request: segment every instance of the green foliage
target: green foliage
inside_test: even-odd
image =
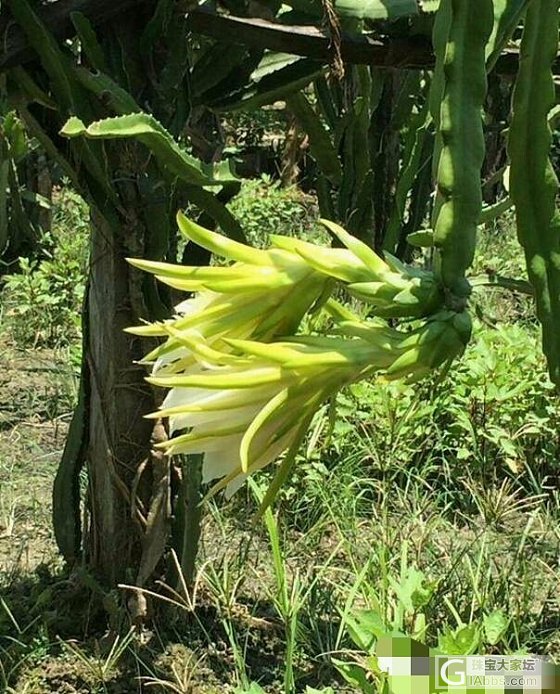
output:
[[[82,200],[68,188],[64,188],[59,193],[53,209],[53,234],[44,234],[40,241],[44,258],[39,260],[19,259],[17,272],[4,278],[2,289],[2,304],[7,328],[18,346],[59,346],[77,343],[81,334],[81,312],[85,289],[87,264],[88,228],[86,207]]]
[[[240,193],[228,204],[230,210],[238,220],[250,244],[261,248],[269,245],[270,234],[279,234],[307,239],[311,241],[328,243],[328,236],[324,229],[317,223],[318,211],[315,200],[294,187],[282,188],[278,181],[274,181],[269,177],[264,175],[259,179],[243,181]]]
[[[37,251],[39,228],[36,217],[39,206],[48,204],[37,194],[28,188],[29,171],[32,166],[31,160],[37,145],[30,139],[21,120],[15,111],[7,109],[4,82],[0,75],[0,274],[3,274],[20,254],[31,254]]]
[[[217,606],[214,619],[228,639],[230,660],[245,693],[265,692],[246,663],[252,644],[235,616],[238,589],[249,572],[251,597],[262,579],[259,599],[280,623],[284,690],[291,693],[302,681],[307,659],[323,659],[348,644],[345,629],[365,656],[356,662],[337,663],[342,676],[361,690],[374,692],[369,675],[375,673],[374,642],[384,633],[406,633],[438,645],[449,653],[471,653],[491,646],[512,650],[545,643],[548,629],[543,606],[552,601],[548,594],[541,600],[539,578],[548,575],[556,544],[545,534],[549,519],[557,518],[558,494],[549,483],[557,475],[559,407],[551,395],[532,326],[477,324],[477,339],[444,385],[435,378],[414,390],[410,386],[385,382],[358,383],[337,400],[338,422],[328,404],[316,416],[305,454],[298,458],[298,476],[278,499],[286,522],[283,526],[269,508],[265,516],[268,581],[247,571],[232,579],[210,556],[205,579]],[[137,199],[168,206],[152,218],[152,237],[131,246],[149,249],[162,258],[169,242],[166,225],[176,182],[170,171],[189,186],[222,183],[178,147],[169,133],[178,134],[188,118],[177,118],[175,130],[158,114],[165,129],[145,114],[92,122],[90,110],[98,114],[100,94],[108,95],[107,107],[118,113],[130,107],[130,94],[110,88],[113,78],[81,69],[66,70],[69,56],[60,51],[27,9],[19,18],[36,48],[47,45],[42,57],[54,89],[68,111],[78,113],[67,134],[106,138],[139,135],[163,164],[159,173],[137,170],[139,190],[146,178],[152,179]],[[325,102],[316,110],[303,96],[292,97],[293,110],[308,132],[310,151],[322,173],[317,186],[325,214],[349,219],[354,233],[369,233],[374,212],[372,189],[388,183],[386,168],[374,157],[384,136],[380,128],[373,138],[385,90],[392,86],[377,74],[361,68],[351,71],[362,92],[353,94],[331,119]],[[43,238],[47,258],[39,262],[20,260],[20,274],[6,279],[4,295],[9,325],[18,344],[57,344],[74,341],[85,273],[85,225],[75,234],[74,216],[81,215],[68,206],[57,242]],[[440,127],[447,140],[460,136],[461,167],[441,168],[440,186],[467,215],[452,212],[454,225],[435,225],[436,245],[446,245],[453,265],[449,273],[442,272],[448,286],[461,279],[469,264],[480,203],[481,91],[485,71],[481,41],[470,71],[467,59],[449,67],[454,73],[437,108],[450,106],[458,116],[451,128]],[[296,190],[284,190],[267,179],[246,183],[230,207],[255,246],[267,246],[270,233],[318,239],[314,205]],[[325,87],[322,64],[267,54],[251,73],[253,84],[243,93],[231,79],[237,105],[251,107],[285,95],[316,77],[316,101]],[[397,187],[397,210],[393,214],[395,243],[425,157],[424,138],[430,125],[417,91],[398,104],[407,143],[400,143],[400,155],[407,165]],[[129,148],[80,139],[71,145],[81,153],[90,177],[89,188],[100,207],[108,197],[118,209],[119,188],[103,167]],[[374,18],[417,6],[408,0],[334,3],[341,17]],[[177,52],[164,69],[162,82],[144,93],[147,104],[187,89],[186,70]],[[239,227],[220,207],[221,203],[203,189],[183,189],[183,198],[207,211],[233,237]],[[74,17],[85,55],[93,67],[104,69],[106,54],[84,18]],[[483,15],[465,1],[444,4],[470,10],[469,22],[456,28],[452,35],[467,35]],[[162,3],[141,41],[145,44],[171,4]],[[323,14],[319,1],[294,0],[293,9]],[[218,44],[213,56],[236,70]],[[210,70],[199,69],[197,98]],[[180,75],[169,92],[164,92],[171,70]],[[237,518],[244,533],[247,529],[247,508]],[[525,546],[546,537],[540,552]],[[426,231],[414,238],[426,246],[431,239]],[[131,58],[124,40],[118,55]],[[519,8],[505,24],[517,23]],[[417,556],[403,538],[412,537]],[[538,523],[540,535],[532,534],[532,523]],[[458,55],[469,44],[458,41]],[[336,86],[327,95],[342,96]],[[550,213],[550,195],[542,209]],[[488,305],[481,300],[483,319]]]
[[[332,482],[339,487],[338,504],[353,503],[366,509],[370,495],[366,493],[361,502],[355,498],[356,490],[367,491],[369,475],[388,475],[397,479],[421,469],[427,482],[435,487],[444,513],[449,499],[453,498],[453,514],[461,511],[476,512],[477,506],[461,481],[472,475],[487,482],[506,479],[512,474],[528,493],[535,492],[532,479],[535,470],[552,473],[560,450],[555,433],[560,423],[560,410],[552,396],[552,386],[547,380],[536,333],[516,326],[503,326],[493,329],[477,325],[475,340],[444,384],[432,382],[422,387],[367,382],[356,384],[338,399],[337,407],[340,418],[328,432],[328,411],[321,412],[316,428],[320,432],[316,439],[323,444],[312,450],[307,462],[299,468],[297,492],[287,491],[287,497],[297,505],[306,506],[310,519],[317,517],[313,508],[320,498],[317,494],[329,469],[342,457],[356,460],[356,465],[333,476]]]
[[[359,691],[368,694],[386,690],[382,687],[386,677],[380,666],[377,655],[377,646],[381,639],[405,636],[425,644],[428,630],[433,634],[429,644],[431,654],[462,655],[485,654],[498,643],[503,651],[505,636],[511,620],[501,608],[489,612],[481,611],[479,617],[464,623],[451,601],[445,597],[447,608],[447,621],[442,625],[430,624],[429,620],[434,618],[436,612],[428,606],[437,593],[437,583],[428,581],[424,573],[407,564],[406,555],[408,544],[405,540],[400,579],[389,574],[391,610],[389,617],[379,604],[373,609],[356,610],[345,616],[344,624],[352,641],[359,651],[352,652],[352,661],[335,658],[333,662],[344,679]],[[403,616],[407,617],[407,625],[403,621]],[[373,683],[378,682],[379,690]]]
[[[251,112],[240,110],[225,114],[221,123],[224,133],[224,139],[228,152],[235,154],[244,150],[269,145],[274,146],[283,140],[286,127],[285,111],[266,107]]]
[[[522,324],[531,329],[537,325],[533,299],[529,294],[518,291],[514,291],[491,285],[492,279],[497,277],[508,278],[518,282],[527,284],[527,272],[523,256],[516,237],[516,229],[513,211],[509,211],[496,222],[479,228],[476,254],[472,269],[473,277],[486,277],[485,285],[477,286],[471,277],[471,282],[475,284],[471,300],[471,304],[478,315],[489,325],[500,323],[509,323]]]

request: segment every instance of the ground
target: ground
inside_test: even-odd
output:
[[[252,616],[251,612],[257,596],[242,595],[225,618],[217,614],[216,600],[209,585],[202,586],[196,612],[185,615],[179,608],[165,615],[175,623],[163,632],[154,624],[138,638],[114,625],[108,627],[94,590],[87,590],[93,579],[77,572],[68,576],[57,553],[50,521],[52,482],[62,452],[76,392],[75,374],[64,351],[37,349],[19,350],[3,339],[0,355],[0,632],[0,691],[10,684],[13,692],[30,694],[99,692],[126,693],[145,688],[153,692],[158,680],[173,682],[185,692],[233,692],[234,653],[222,625],[227,622],[237,631],[250,631],[256,647],[248,650],[247,667],[253,667],[273,681],[282,655],[281,624],[270,618]],[[236,541],[252,556],[258,552],[247,545],[248,534],[236,532]],[[205,552],[219,551],[222,561],[227,561],[218,541],[207,542]],[[196,647],[196,652],[184,644],[185,639]],[[215,632],[207,625],[216,624]]]

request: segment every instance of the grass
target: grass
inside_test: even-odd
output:
[[[75,378],[70,345],[18,347],[6,323],[0,344],[0,691],[20,694],[168,692],[198,693],[356,692],[340,673],[363,661],[363,650],[350,637],[362,628],[358,609],[382,629],[397,629],[431,645],[449,646],[468,635],[476,652],[497,653],[535,652],[560,660],[560,611],[557,562],[560,551],[560,502],[558,470],[560,406],[551,393],[540,354],[537,330],[525,300],[494,291],[479,293],[480,317],[474,342],[448,379],[415,386],[359,384],[339,398],[335,424],[326,409],[317,415],[293,477],[263,521],[253,529],[250,522],[268,475],[264,473],[226,504],[221,499],[208,503],[204,520],[203,540],[195,593],[188,600],[164,585],[155,586],[155,620],[133,632],[125,620],[106,619],[112,605],[126,603],[126,591],[102,594],[93,577],[79,569],[68,575],[57,557],[50,527],[50,489],[75,397]],[[484,237],[477,272],[491,263],[499,272],[522,273],[517,251],[508,238]]]

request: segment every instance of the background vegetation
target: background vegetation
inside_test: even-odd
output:
[[[558,1],[468,0],[351,0],[341,3],[226,0],[226,14],[171,0],[101,0],[75,4],[24,0],[4,0],[0,16],[0,261],[0,690],[9,694],[170,692],[252,694],[387,693],[375,665],[375,642],[382,634],[406,634],[449,654],[534,652],[560,659],[560,584],[559,401],[548,378],[560,379],[559,285],[557,185],[558,144],[553,104]],[[372,248],[429,271],[437,291],[426,296],[398,273],[366,287],[390,317],[433,317],[452,326],[453,338],[433,354],[454,357],[470,339],[466,305],[474,318],[474,339],[452,370],[410,386],[376,380],[351,386],[315,415],[290,480],[259,522],[252,522],[272,473],[265,470],[229,501],[219,498],[204,505],[201,545],[192,586],[179,567],[195,564],[197,484],[193,459],[168,459],[152,446],[164,428],[141,417],[161,402],[138,362],[147,344],[123,328],[169,316],[177,296],[124,261],[132,256],[202,266],[218,260],[177,236],[176,210],[231,238],[266,247],[271,232],[331,244],[316,222],[320,215],[340,223]],[[310,58],[292,54],[292,42],[301,23],[331,36],[300,37]],[[281,52],[262,42],[263,22],[273,21]],[[413,366],[440,363],[424,348]],[[231,45],[232,28],[247,39]],[[469,268],[479,221],[477,256]],[[462,50],[445,52],[451,40]]]
[[[356,643],[368,629],[396,629],[452,651],[516,653],[537,652],[560,658],[560,612],[557,565],[560,547],[560,497],[557,482],[560,407],[551,393],[529,297],[500,289],[478,289],[475,340],[446,382],[431,381],[414,388],[395,384],[360,383],[339,398],[335,423],[327,410],[318,413],[292,479],[264,524],[251,529],[249,521],[265,478],[227,503],[212,502],[204,524],[202,554],[193,603],[168,606],[161,619],[139,633],[131,632],[121,609],[126,602],[126,591],[105,592],[92,575],[67,576],[56,553],[50,522],[51,482],[76,397],[80,344],[78,327],[86,268],[88,231],[85,206],[66,185],[53,198],[53,235],[59,240],[54,248],[46,238],[44,257],[5,277],[2,289],[2,400],[0,406],[0,687],[9,692],[130,692],[140,690],[190,692],[250,692],[313,691],[355,691],[340,674],[355,677],[365,652]],[[313,197],[264,179],[247,182],[231,204],[252,241],[262,244],[270,231],[314,238],[317,207]],[[489,271],[522,278],[523,265],[510,218],[482,230],[475,272]],[[350,615],[357,609],[368,610],[369,622],[357,628]],[[156,590],[174,601],[178,597],[163,585]]]

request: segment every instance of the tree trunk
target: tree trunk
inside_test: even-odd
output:
[[[151,388],[144,381],[145,369],[133,363],[142,357],[145,349],[139,338],[125,333],[124,328],[138,323],[138,314],[133,306],[135,293],[139,297],[139,287],[135,290],[136,274],[125,261],[125,251],[116,231],[99,213],[92,211],[92,241],[88,315],[89,333],[85,347],[89,378],[89,433],[85,458],[88,470],[89,485],[87,499],[89,521],[84,544],[86,563],[109,584],[135,579],[137,573],[144,529],[146,495],[141,492],[152,485],[142,478],[143,471],[151,477],[151,469],[148,465],[153,423],[142,416],[156,408]]]

